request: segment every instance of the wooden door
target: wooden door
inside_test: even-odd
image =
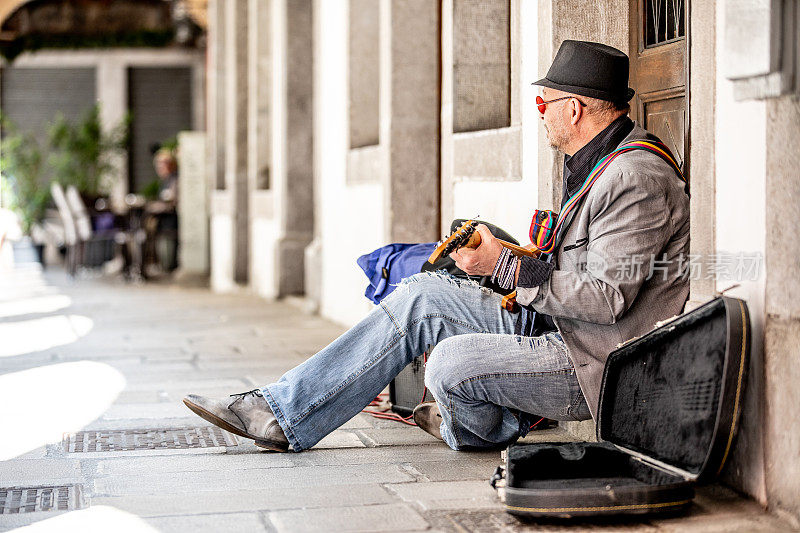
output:
[[[646,129],[658,136],[670,149],[684,172],[688,171],[687,157],[689,136],[687,72],[688,64],[688,0],[630,0],[630,33],[631,85],[637,93],[631,104],[631,116]]]

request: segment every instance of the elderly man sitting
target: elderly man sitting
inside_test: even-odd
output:
[[[543,88],[537,103],[551,145],[565,153],[562,208],[557,231],[544,256],[519,258],[507,253],[484,225],[479,227],[483,243],[473,250],[463,248],[451,255],[468,274],[490,275],[499,270],[507,271],[524,311],[515,315],[500,306],[501,296],[475,284],[440,273],[423,273],[408,278],[363,320],[305,362],[283,375],[277,382],[220,401],[190,394],[183,401],[193,412],[228,431],[252,439],[261,447],[277,451],[309,449],[364,408],[401,370],[430,345],[436,345],[427,364],[425,382],[437,402],[418,406],[413,415],[419,426],[456,449],[505,446],[527,432],[533,414],[559,420],[581,420],[596,415],[603,367],[607,356],[618,343],[646,332],[654,323],[681,312],[688,293],[688,280],[681,274],[680,261],[689,246],[688,200],[681,174],[665,147],[627,117],[633,92],[628,86],[628,57],[619,50],[598,43],[564,41],[546,77],[535,83]],[[659,276],[645,266],[627,271],[622,267],[643,259],[659,258]]]

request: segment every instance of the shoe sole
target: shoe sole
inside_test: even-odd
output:
[[[241,430],[232,425],[196,404],[184,399],[183,402],[190,410],[205,420],[225,430],[238,436],[254,440],[255,445],[261,448],[277,452],[287,452],[289,448],[256,437]]]
[[[430,429],[426,428],[426,421],[422,419],[421,412],[415,408],[414,412],[412,413],[414,422],[416,423],[418,427],[427,433],[440,440],[443,439],[437,425],[435,430]],[[442,418],[440,414],[436,414],[440,421]]]

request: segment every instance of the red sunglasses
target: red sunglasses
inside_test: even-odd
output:
[[[575,98],[581,106],[586,106],[586,104],[582,102],[573,96],[567,96],[558,98],[551,100],[545,101],[542,97],[537,95],[535,101],[538,109],[541,114],[544,114],[546,109],[547,104],[558,101]]]

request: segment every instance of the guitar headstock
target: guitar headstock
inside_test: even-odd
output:
[[[441,258],[448,255],[458,249],[465,246],[470,247],[476,247],[480,242],[479,234],[477,232],[478,221],[472,220],[467,220],[449,236],[437,246],[429,258],[428,261],[432,264]]]

